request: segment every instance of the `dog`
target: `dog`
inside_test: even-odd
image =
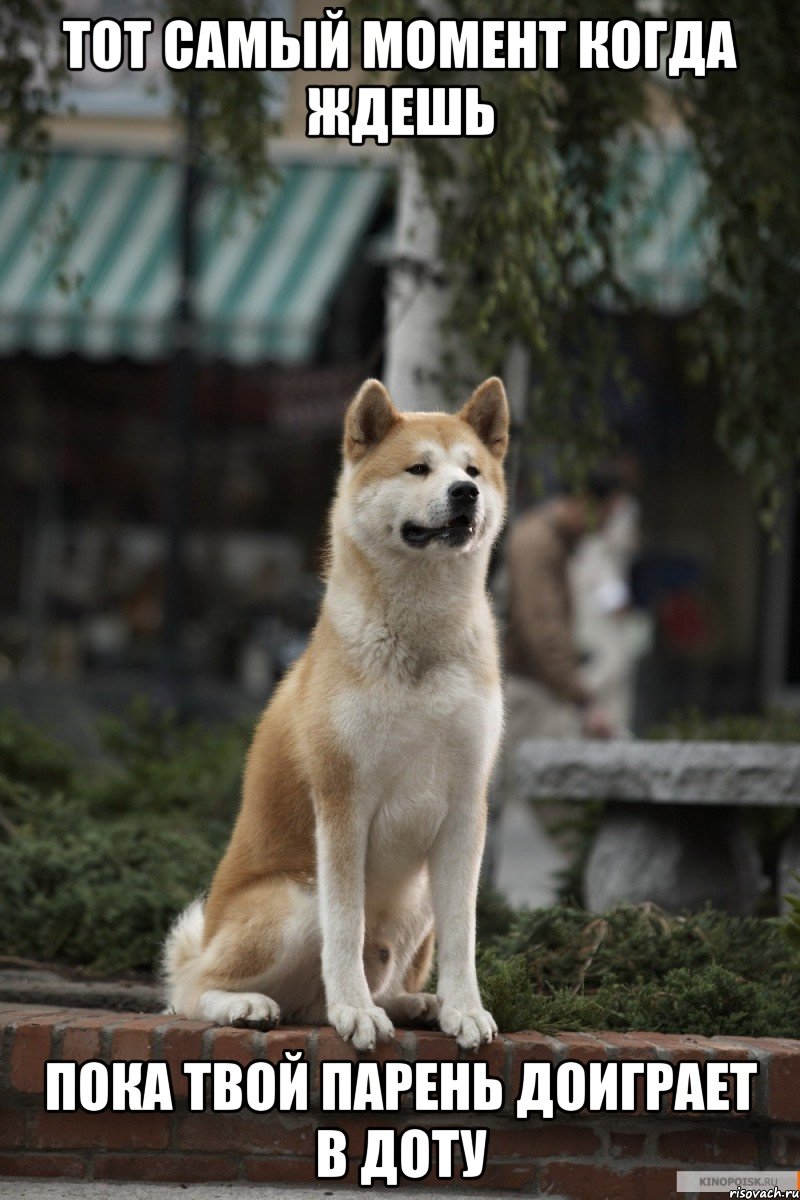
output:
[[[281,1019],[330,1024],[360,1051],[392,1037],[394,1023],[435,1023],[467,1050],[493,1039],[497,1025],[481,1003],[475,967],[476,894],[485,834],[488,783],[501,734],[502,704],[497,638],[486,590],[490,551],[505,519],[506,497],[503,469],[509,434],[509,409],[501,380],[491,377],[480,386],[457,414],[399,412],[381,382],[367,379],[345,412],[342,471],[331,513],[326,588],[318,621],[303,655],[279,685],[256,728],[246,763],[240,815],[205,902],[196,901],[179,917],[167,937],[163,964],[169,1004],[175,1013],[220,1024],[271,1026]],[[438,995],[425,992],[434,952],[434,929],[438,952]]]

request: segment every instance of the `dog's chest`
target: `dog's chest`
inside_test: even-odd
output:
[[[336,715],[337,730],[354,768],[357,804],[370,824],[369,849],[370,866],[373,871],[384,870],[393,877],[425,858],[450,804],[479,787],[487,764],[494,752],[500,725],[500,697],[494,690],[478,683],[469,667],[459,664],[431,671],[418,686],[399,687],[396,683],[348,689],[341,693]]]
[[[359,779],[373,785],[383,780],[390,787],[404,778],[445,777],[456,767],[466,750],[470,758],[495,734],[496,716],[493,710],[499,706],[499,692],[478,680],[466,664],[451,664],[428,671],[418,684],[403,684],[391,679],[341,689],[337,696],[334,719],[338,735]]]

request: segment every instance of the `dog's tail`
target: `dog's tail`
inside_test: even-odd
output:
[[[198,897],[177,918],[167,934],[161,961],[161,973],[168,1011],[172,1011],[187,1015],[187,991],[194,991],[192,986],[203,947],[204,921],[204,901]]]

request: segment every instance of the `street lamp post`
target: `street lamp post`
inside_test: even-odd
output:
[[[174,318],[172,351],[169,375],[166,439],[165,520],[166,547],[160,689],[164,704],[180,713],[186,708],[186,690],[182,649],[186,602],[186,570],[185,555],[192,459],[193,415],[197,370],[196,340],[197,336],[196,289],[198,254],[197,212],[202,184],[202,174],[199,162],[202,137],[200,85],[193,81],[187,95],[180,209],[178,215],[179,249],[179,272],[178,295]]]

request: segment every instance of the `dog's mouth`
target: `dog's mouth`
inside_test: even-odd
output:
[[[475,534],[477,527],[475,515],[461,514],[451,518],[445,525],[434,527],[421,526],[412,522],[405,522],[401,529],[401,535],[404,541],[412,547],[421,548],[434,541],[454,546],[462,546]]]

